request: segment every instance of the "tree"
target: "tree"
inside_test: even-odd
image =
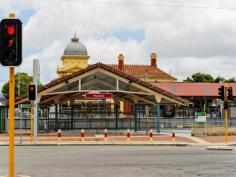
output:
[[[186,77],[188,78],[183,81],[185,82],[214,82],[214,78],[209,74],[206,74],[204,73],[199,72],[197,73],[192,74],[192,76],[190,77]]]
[[[28,74],[23,72],[21,73],[17,73],[15,76],[15,95],[18,95],[18,84],[20,79],[20,94],[23,94],[27,92],[27,86],[31,83],[33,82],[33,77],[28,75]],[[3,86],[1,92],[3,94],[5,98],[9,98],[9,81],[7,81]]]
[[[220,76],[217,76],[215,79],[215,83],[226,82],[226,79]]]
[[[235,77],[231,77],[233,78],[230,78],[226,81],[230,83],[235,83],[236,81]]]

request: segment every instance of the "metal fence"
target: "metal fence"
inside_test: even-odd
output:
[[[92,130],[101,130],[105,129],[114,130],[122,130],[129,129],[133,130],[135,127],[135,119],[132,117],[127,117],[115,119],[116,118],[105,118],[98,117],[90,119],[82,118],[74,118],[72,123],[71,119],[65,118],[60,118],[57,120],[54,118],[39,118],[39,132],[43,133],[48,132],[53,132],[58,130],[56,129],[61,129],[65,131],[68,130],[77,130],[81,129]],[[193,118],[167,118],[161,117],[160,121],[160,125],[161,129],[189,129],[195,126],[195,122]],[[146,118],[140,117],[137,122],[138,131],[147,131],[151,128],[156,129],[157,125],[157,119],[154,117],[150,117]],[[30,118],[24,118],[20,119],[15,119],[15,128],[18,129],[22,128],[23,129],[30,129]],[[224,126],[224,119],[220,118],[207,118],[206,126]],[[236,118],[228,119],[229,127],[236,127]]]

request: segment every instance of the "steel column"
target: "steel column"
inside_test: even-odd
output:
[[[137,127],[138,119],[138,112],[137,114],[138,110],[138,105],[136,104],[135,103],[134,108],[135,114],[134,112],[135,120],[135,133],[138,129],[138,125]]]
[[[119,115],[118,104],[115,104],[115,117],[116,121],[115,119],[116,125],[116,130],[118,130],[118,119]]]
[[[74,114],[73,116],[74,113],[73,109],[74,111],[73,106],[72,104],[71,106],[71,130],[73,130],[74,126]]]
[[[156,108],[157,124],[157,133],[160,133],[160,103],[157,103]]]
[[[59,130],[58,129],[58,104],[55,104],[55,131]]]

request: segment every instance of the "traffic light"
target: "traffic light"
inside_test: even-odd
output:
[[[225,97],[224,90],[224,86],[222,86],[219,88],[218,89],[219,93],[218,91],[219,99],[221,99],[223,102],[224,100],[224,95]]]
[[[224,109],[227,110],[229,106],[229,105],[228,101],[224,101]]]
[[[32,101],[34,101],[36,98],[36,86],[33,84],[29,85],[28,86],[28,99]]]
[[[227,99],[229,100],[233,100],[233,91],[232,87],[229,87],[227,91],[228,91],[228,94]]]
[[[22,60],[22,24],[20,20],[18,19],[3,19],[0,23],[0,63],[4,66],[18,66],[21,64]]]

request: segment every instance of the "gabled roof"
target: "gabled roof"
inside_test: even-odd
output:
[[[101,68],[107,71],[115,74],[134,83],[138,84],[149,89],[167,97],[180,103],[185,104],[190,103],[189,101],[182,98],[176,96],[176,95],[162,89],[151,84],[141,80],[133,76],[129,75],[129,74],[114,67],[109,66],[101,63],[96,63],[98,64],[91,65],[79,71],[77,71],[67,76],[64,76],[60,78],[52,80],[52,81],[39,89],[39,93],[49,88],[57,85],[61,83],[65,83],[69,81],[71,79],[77,76],[79,76],[83,74],[93,70],[97,68]]]
[[[218,88],[223,85],[225,84],[223,83],[191,83],[179,82],[175,82],[173,83],[153,83],[153,85],[157,87],[165,90],[174,94],[178,96],[185,97],[218,97]],[[228,87],[232,87],[234,96],[236,96],[236,83],[228,83]]]
[[[135,77],[140,78],[146,78],[144,77],[151,78],[158,78],[158,80],[171,80],[176,81],[177,79],[171,76],[165,72],[160,69],[159,68],[148,65],[136,65],[130,64],[132,65],[126,64],[125,63],[123,71]],[[118,69],[118,65],[116,64],[108,64],[108,66],[115,67],[117,69]]]

